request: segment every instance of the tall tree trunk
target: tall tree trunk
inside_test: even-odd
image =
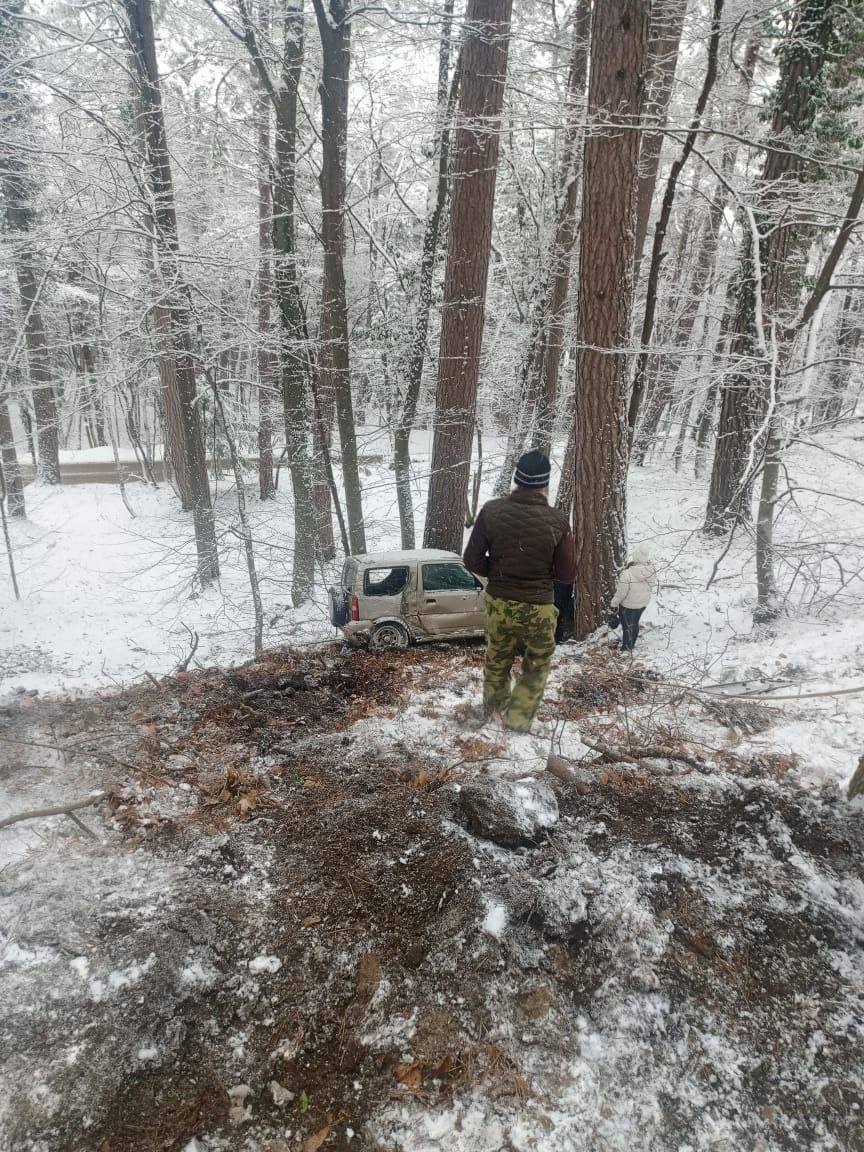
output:
[[[737,306],[730,347],[736,366],[723,381],[719,424],[704,531],[722,535],[737,516],[750,516],[753,463],[759,450],[759,427],[764,421],[769,400],[769,358],[758,320],[761,313],[782,323],[789,308],[797,301],[804,269],[806,234],[789,210],[789,199],[805,172],[805,161],[794,144],[811,127],[817,108],[820,78],[832,43],[836,0],[803,0],[789,42],[783,47],[769,140],[761,180],[761,193],[753,215],[761,237],[756,251],[751,227],[746,226],[737,289]]]
[[[780,471],[782,445],[776,427],[772,427],[767,437],[763,464],[762,481],[757,518],[756,535],[757,606],[754,612],[754,622],[765,623],[776,618],[780,611],[774,571],[774,517]]]
[[[638,278],[647,233],[669,106],[671,99],[682,31],[687,7],[687,0],[655,0],[651,6],[648,65],[648,88],[643,109],[645,115],[658,130],[642,134],[640,148],[637,193],[634,279]]]
[[[275,379],[275,361],[270,345],[271,333],[272,278],[272,231],[273,201],[271,177],[270,134],[270,99],[252,63],[256,85],[255,114],[257,133],[258,161],[258,272],[257,295],[258,347],[257,361],[258,371],[258,455],[259,495],[261,500],[271,499],[275,492],[273,466],[273,402]],[[271,21],[271,0],[258,0],[258,24],[263,34],[269,37]]]
[[[728,197],[727,185],[734,171],[739,146],[733,134],[724,141],[722,156],[722,176],[717,183],[706,218],[699,232],[696,264],[688,284],[683,308],[676,306],[681,294],[675,292],[672,310],[676,317],[670,343],[681,354],[671,372],[664,372],[664,383],[659,396],[647,391],[648,402],[644,417],[639,421],[633,459],[635,463],[642,464],[655,436],[666,404],[671,398],[676,373],[680,372],[691,342],[701,301],[713,295],[712,282],[715,276],[721,234]],[[738,90],[740,103],[746,106],[751,91],[762,33],[761,25],[748,38],[739,71]],[[683,267],[679,259],[672,289],[683,282]],[[712,402],[708,425],[698,425],[707,433],[713,414]],[[741,127],[733,117],[731,129]],[[712,359],[709,354],[706,360],[709,372]],[[676,450],[676,461],[680,464],[680,455]],[[704,362],[706,357],[703,350],[700,358]]]
[[[653,335],[661,264],[666,233],[670,221],[679,177],[694,147],[704,111],[716,78],[720,35],[720,23],[724,0],[714,0],[711,36],[708,47],[706,72],[686,141],[680,155],[673,164],[666,184],[659,218],[655,227],[648,278],[644,316],[640,338],[640,350],[630,398],[628,418],[629,438],[632,445],[646,380],[651,340]]]
[[[6,503],[9,517],[24,518],[26,514],[24,491],[13,434],[6,396],[0,393],[0,459],[6,487]]]
[[[149,184],[153,195],[152,215],[154,248],[159,272],[160,299],[155,306],[157,328],[164,341],[159,359],[175,469],[182,460],[178,474],[185,503],[191,508],[198,556],[198,575],[204,585],[219,577],[218,556],[204,445],[197,404],[197,390],[189,306],[179,262],[179,244],[173,185],[163,113],[150,0],[123,0],[127,18],[127,33],[139,81],[140,126],[146,153]]]
[[[847,289],[844,295],[837,326],[833,352],[836,362],[831,364],[828,374],[825,393],[818,407],[819,419],[829,423],[838,420],[842,414],[844,400],[852,373],[852,364],[858,349],[861,337],[861,317],[856,305],[855,292],[851,289]]]
[[[20,44],[22,3],[18,0],[4,7],[0,14],[0,64],[5,78],[0,93],[0,112],[3,124],[3,138],[0,142],[0,167],[6,229],[20,298],[38,448],[38,476],[41,482],[52,485],[60,484],[58,413],[50,352],[40,304],[41,286],[38,270],[37,247],[32,236],[34,186],[26,168],[26,152],[23,147],[29,120],[29,102],[15,71],[22,49]]]
[[[548,455],[551,451],[571,268],[578,227],[576,212],[580,186],[582,139],[581,106],[585,93],[591,18],[591,0],[579,0],[574,22],[572,50],[565,102],[565,136],[559,175],[559,206],[548,261],[548,280],[543,309],[543,324],[539,351],[540,361],[538,403],[533,446]]]
[[[284,38],[280,77],[273,80],[246,2],[239,0],[242,29],[239,37],[246,47],[262,86],[274,107],[276,128],[273,193],[273,246],[275,290],[280,322],[279,359],[287,458],[292,482],[294,510],[294,544],[291,600],[296,608],[310,598],[314,583],[316,525],[312,492],[312,467],[308,452],[311,358],[299,283],[296,243],[295,206],[298,91],[304,55],[304,23],[303,0],[286,0],[284,11]],[[219,15],[212,0],[207,5]]]
[[[591,15],[591,0],[579,0],[574,21],[569,72],[564,104],[564,139],[558,175],[558,206],[544,269],[544,284],[536,303],[526,350],[520,370],[519,411],[511,426],[504,458],[495,487],[496,495],[504,495],[509,490],[517,461],[530,434],[535,449],[550,455],[554,425],[572,259],[578,230],[576,211],[579,196],[583,128],[581,115],[586,83]]]
[[[627,456],[627,357],[633,290],[633,226],[639,134],[629,128],[639,121],[648,34],[646,6],[637,0],[605,0],[594,5],[591,36],[592,56],[588,98],[589,132],[585,145],[583,203],[580,256],[575,437],[574,521],[577,546],[577,634],[583,638],[599,626],[614,589],[617,570],[624,556]]]
[[[458,95],[462,66],[460,57],[455,68],[452,84],[448,82],[454,0],[444,0],[439,56],[437,95],[437,116],[433,156],[437,156],[437,171],[431,208],[427,216],[422,245],[416,318],[409,351],[406,375],[406,391],[401,413],[394,432],[394,462],[402,546],[407,549],[415,548],[415,530],[410,471],[410,436],[414,425],[421,389],[432,300],[433,278],[442,221],[448,193],[451,125]]]
[[[485,313],[485,303],[499,146],[499,133],[506,75],[512,0],[468,0],[463,51],[463,67],[453,172],[453,187],[439,359],[433,448],[424,544],[461,552],[476,408],[476,400]]]
[[[352,552],[363,553],[366,548],[350,375],[348,321],[344,264],[346,193],[346,168],[351,27],[349,5],[351,0],[313,0],[322,48],[322,70],[320,82],[322,161],[320,176],[324,262],[321,308],[319,374],[323,391],[332,386],[338,424],[348,529]]]
[[[281,333],[280,346],[281,384],[287,452],[294,500],[294,548],[292,582],[292,602],[296,607],[310,599],[314,582],[315,540],[316,530],[312,499],[312,469],[308,451],[309,423],[308,352],[298,274],[296,244],[295,203],[298,90],[304,54],[303,19],[303,0],[289,0],[285,10],[282,70],[278,91],[271,83],[269,90],[276,112],[276,126],[273,235],[275,282]],[[258,52],[257,59],[263,69],[264,61]]]

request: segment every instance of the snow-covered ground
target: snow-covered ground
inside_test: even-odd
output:
[[[620,679],[630,665],[595,644],[560,649],[535,739],[509,746],[501,731],[467,729],[460,715],[480,692],[479,649],[427,650],[382,661],[317,647],[330,638],[322,573],[314,602],[297,613],[290,607],[291,501],[284,493],[265,507],[249,496],[267,623],[265,645],[296,648],[250,669],[155,684],[187,654],[190,630],[201,636],[193,666],[230,668],[251,657],[251,609],[230,484],[218,486],[221,585],[196,589],[189,525],[169,490],[129,486],[132,520],[114,487],[28,488],[28,522],[11,526],[23,600],[15,602],[0,564],[0,816],[106,788],[109,800],[80,814],[95,840],[63,818],[0,828],[0,1142],[2,1152],[88,1152],[91,1126],[101,1147],[212,1152],[370,1148],[417,1152],[710,1152],[864,1148],[861,1112],[864,903],[859,812],[840,795],[864,748],[864,692],[830,696],[864,685],[864,505],[858,503],[864,448],[851,434],[794,450],[778,533],[779,587],[790,590],[786,615],[755,629],[752,542],[743,534],[729,549],[700,535],[705,484],[662,465],[633,470],[629,499],[631,538],[653,542],[660,568],[660,594],[646,613],[637,669],[657,681]],[[541,762],[550,746],[577,766],[576,784],[556,785],[560,817],[540,847],[509,852],[463,827],[459,788],[484,774],[511,779]],[[755,731],[716,720],[690,688],[781,683]],[[365,468],[369,550],[399,542],[393,478],[385,462]],[[664,743],[699,758],[699,770],[644,758],[634,765],[594,764],[586,739],[623,745]],[[418,520],[429,443],[417,440]],[[140,692],[91,694],[139,683]]]
[[[135,518],[131,519],[114,486],[98,485],[50,489],[28,486],[28,520],[11,526],[22,600],[16,604],[0,557],[0,699],[19,691],[62,692],[121,686],[170,671],[188,654],[191,630],[200,636],[195,663],[228,665],[250,658],[252,645],[252,616],[245,564],[237,534],[233,487],[226,477],[215,490],[222,575],[219,585],[202,591],[194,582],[194,553],[189,521],[166,484],[156,491],[139,484],[127,487]],[[797,446],[789,456],[791,494],[784,498],[778,528],[778,585],[788,592],[787,613],[769,627],[753,628],[755,581],[752,540],[745,535],[735,541],[706,588],[725,544],[701,536],[706,482],[694,480],[690,464],[677,474],[666,464],[632,469],[629,500],[631,538],[652,541],[661,569],[659,596],[646,612],[639,655],[668,677],[690,686],[767,677],[792,683],[787,695],[864,684],[864,506],[855,495],[864,489],[864,444],[853,432],[832,435],[817,446]],[[292,507],[284,488],[272,503],[258,504],[250,477],[250,505],[265,612],[265,646],[314,644],[336,636],[327,619],[326,586],[334,572],[320,571],[315,600],[298,611],[291,607]],[[804,772],[812,781],[847,778],[864,748],[864,693],[792,705],[771,739],[800,754]],[[371,429],[360,439],[363,453],[384,461],[363,468],[368,550],[399,546],[398,516],[385,436]],[[421,532],[429,454],[428,435],[420,433],[414,443],[418,536]],[[487,437],[483,495],[491,491],[503,445]]]

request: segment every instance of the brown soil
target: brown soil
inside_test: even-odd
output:
[[[825,1072],[826,1099],[802,1105],[796,1058],[813,1030],[802,1002],[838,1003],[843,991],[825,951],[850,944],[848,923],[802,891],[797,914],[787,910],[802,880],[789,858],[793,852],[817,863],[827,877],[864,879],[861,826],[829,798],[815,798],[768,779],[709,790],[623,768],[599,769],[589,789],[556,785],[563,823],[547,845],[512,857],[513,867],[450,830],[455,814],[453,775],[419,752],[382,752],[349,731],[355,720],[397,712],[407,695],[446,681],[483,660],[478,649],[426,649],[380,656],[334,649],[273,653],[241,670],[196,672],[100,701],[44,706],[43,715],[70,755],[89,755],[104,765],[111,784],[110,811],[123,843],[189,863],[191,884],[180,930],[192,934],[196,914],[209,923],[220,978],[213,989],[176,1007],[182,1030],[170,1060],[158,1068],[129,1070],[92,1093],[85,1113],[70,1107],[61,1128],[41,1130],[21,1111],[19,1129],[50,1152],[177,1152],[201,1132],[255,1133],[275,1152],[286,1125],[327,1150],[373,1147],[348,1137],[393,1098],[435,1102],[476,1084],[514,1107],[535,1089],[524,1070],[519,1044],[500,1038],[500,1021],[530,1021],[535,1067],[538,1051],[557,1067],[573,1046],[569,1023],[575,1011],[590,1008],[621,961],[594,915],[563,930],[536,895],[566,862],[568,838],[602,860],[627,852],[656,856],[664,863],[649,891],[654,912],[670,924],[670,944],[658,971],[663,991],[696,1025],[716,1015],[729,1034],[766,1055],[749,1091],[753,1112],[767,1101],[773,1109],[759,1120],[783,1148],[804,1148],[817,1123],[848,1148],[860,1137],[851,1105],[864,1109],[854,1032],[838,1039]],[[600,660],[562,691],[567,716],[603,711],[643,689]],[[480,889],[504,893],[518,920],[506,947],[480,935]],[[746,878],[752,902],[742,909],[707,902],[699,871],[722,884]],[[248,1083],[251,1122],[230,1128],[228,1087]],[[280,957],[279,971],[250,982],[247,961],[261,953]],[[666,1101],[670,1147],[678,1146],[692,1121]],[[111,1051],[113,1021],[88,1024],[93,1050]],[[471,736],[462,740],[463,772],[475,771],[482,758]],[[182,784],[190,785],[188,808],[159,807]],[[273,1080],[292,1090],[294,1099],[277,1106],[268,1087]],[[241,1036],[243,1062],[231,1064]]]

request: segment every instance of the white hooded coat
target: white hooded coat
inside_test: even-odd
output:
[[[619,576],[614,597],[611,602],[611,608],[623,607],[630,609],[644,609],[652,600],[656,585],[656,572],[654,563],[648,550],[642,547],[637,547],[632,550],[630,560]]]

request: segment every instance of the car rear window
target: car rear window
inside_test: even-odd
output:
[[[400,594],[408,584],[409,570],[407,566],[393,566],[367,569],[364,575],[364,594],[371,596],[388,596]]]
[[[423,565],[423,586],[425,591],[467,591],[476,589],[475,580],[471,573],[460,563],[431,563]]]

